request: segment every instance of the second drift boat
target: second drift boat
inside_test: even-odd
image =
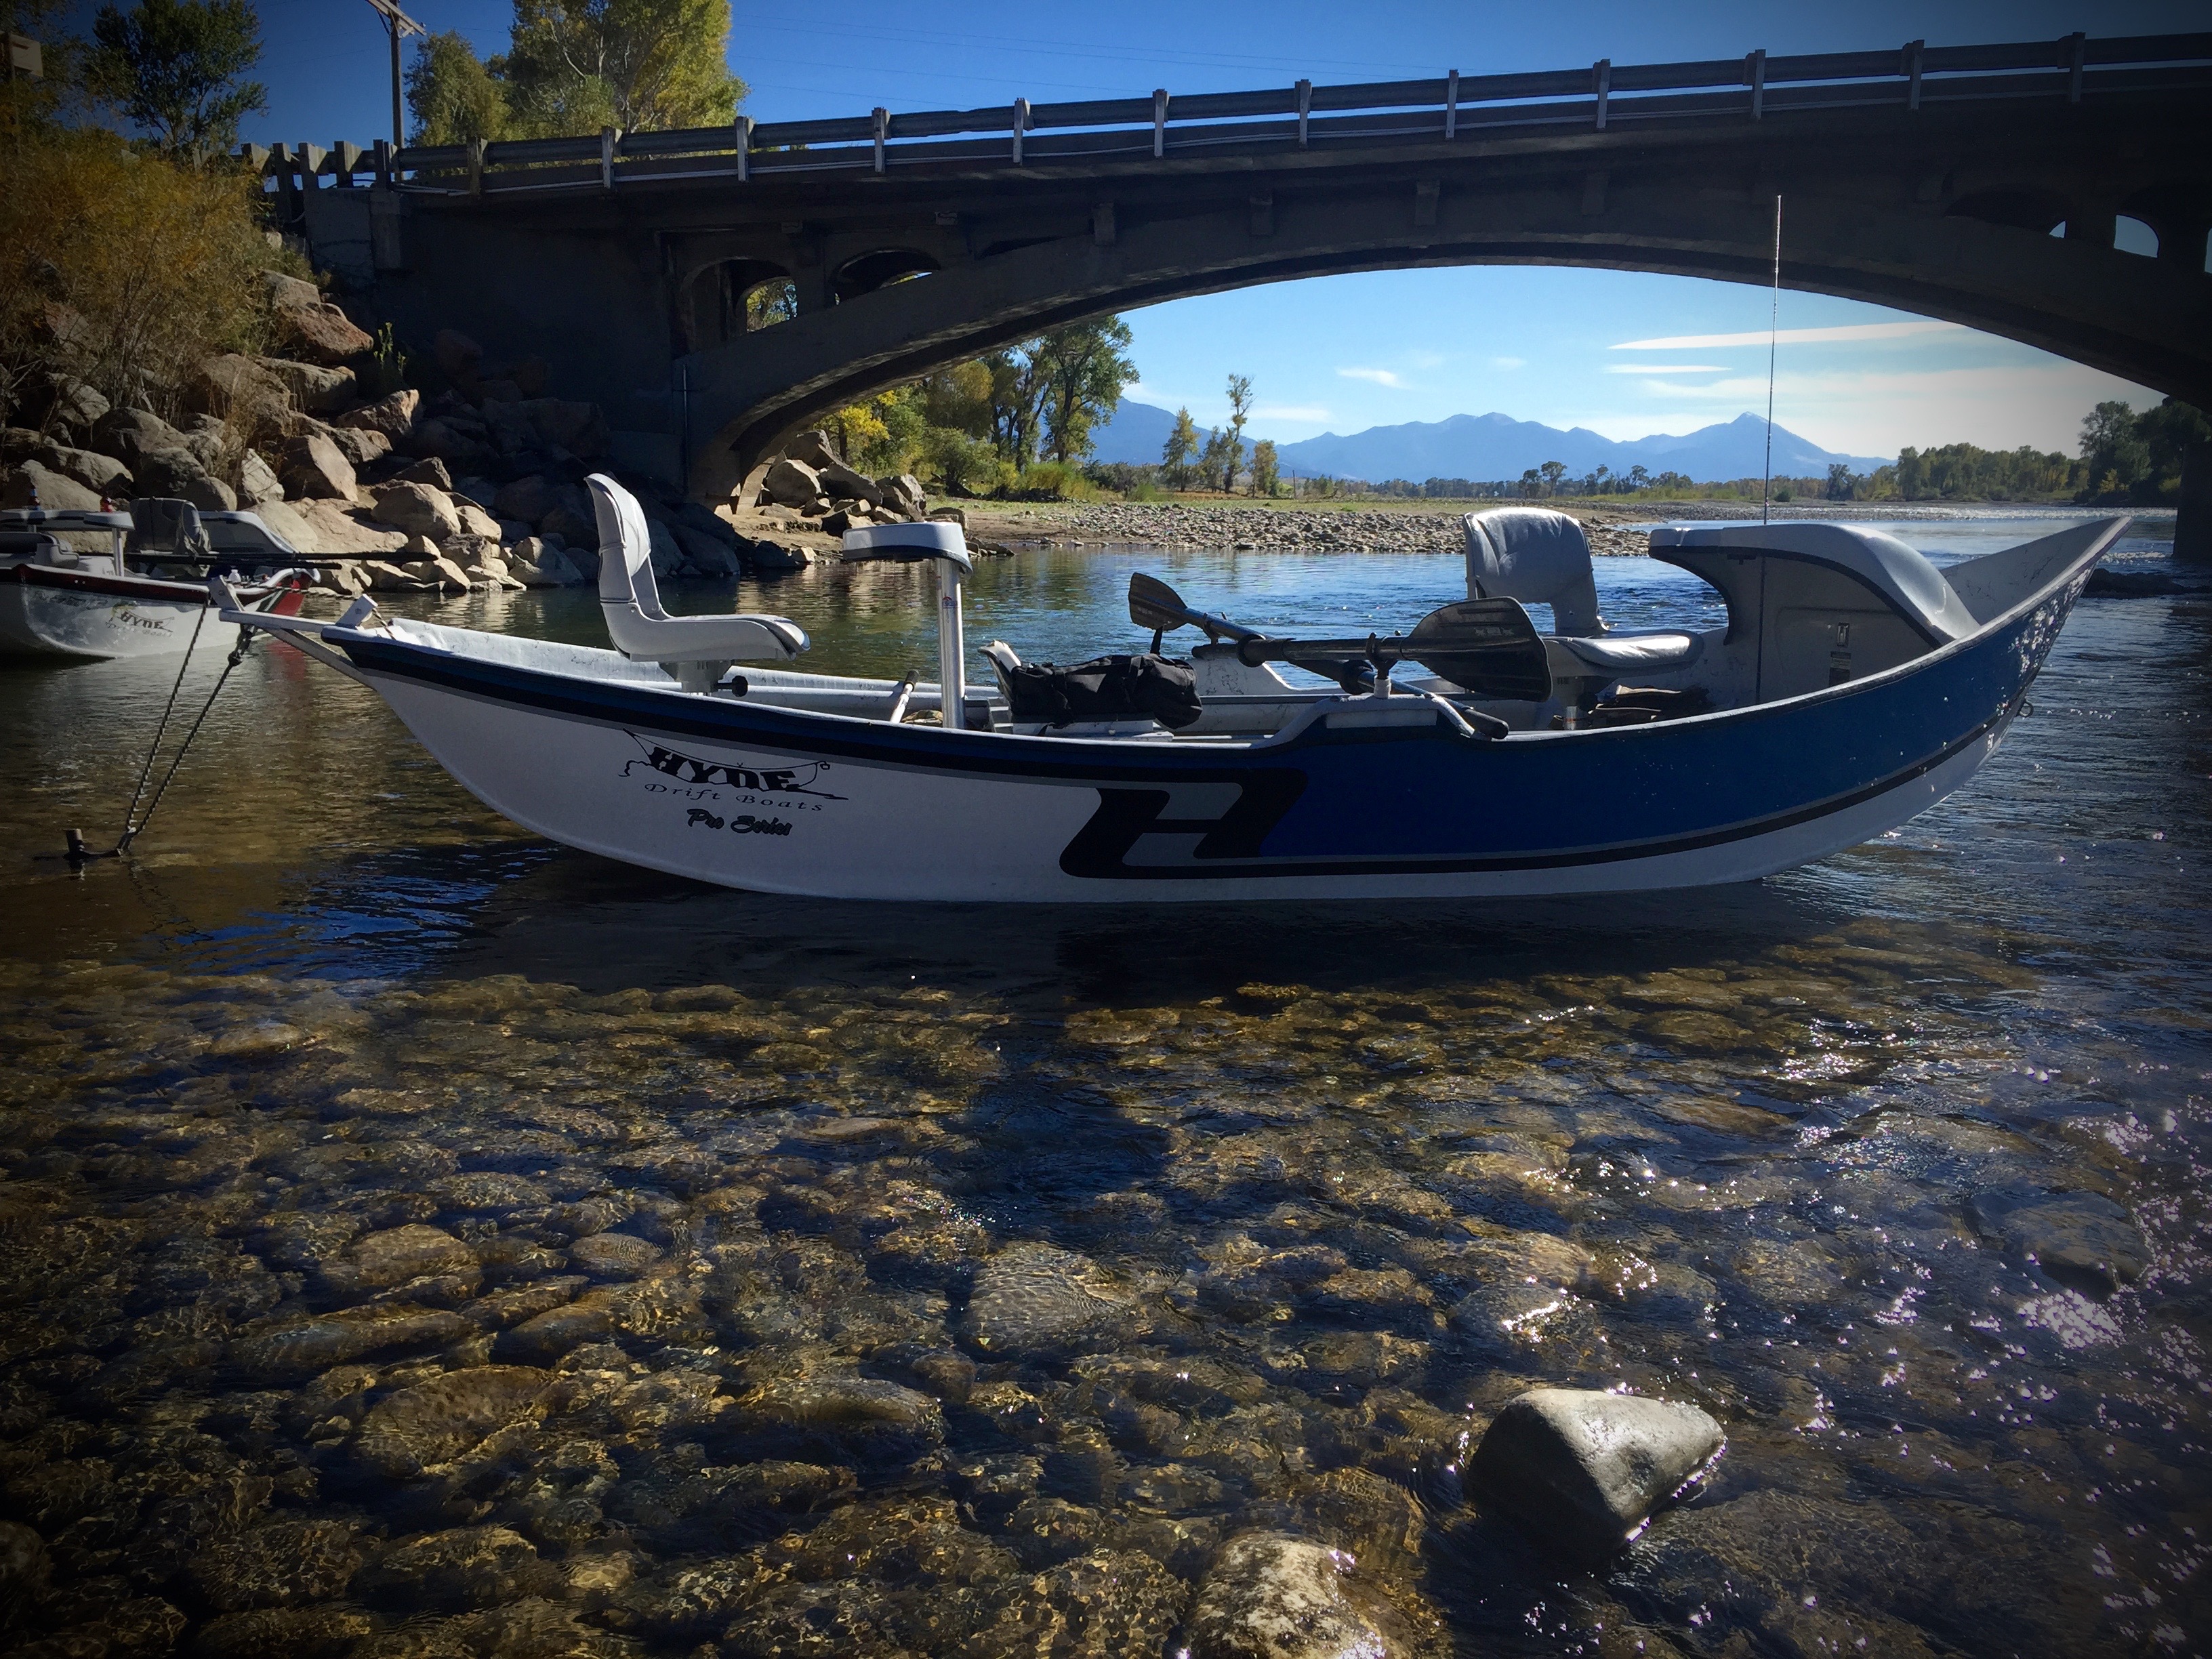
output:
[[[1604,626],[1581,527],[1563,514],[1522,507],[1467,518],[1468,595],[1393,640],[1277,641],[1188,608],[1162,583],[1133,582],[1132,620],[1154,631],[1154,650],[1063,671],[1031,668],[994,641],[997,694],[964,685],[961,581],[970,566],[957,528],[932,522],[849,532],[844,557],[933,562],[938,571],[940,684],[878,681],[734,665],[793,661],[808,644],[795,623],[771,616],[667,617],[654,591],[646,520],[619,485],[593,477],[611,652],[382,617],[362,599],[335,623],[232,616],[276,632],[380,693],[447,771],[497,812],[562,843],[679,876],[757,890],[861,899],[1024,902],[1460,897],[1662,889],[1744,880],[1810,861],[1893,829],[1957,788],[1995,751],[2094,565],[2130,521],[2085,524],[1943,570],[1881,532],[1825,522],[1660,530],[1652,554],[1699,574],[1727,601],[1724,628],[1624,636]],[[1208,633],[1188,669],[1156,655],[1163,634],[1186,623]],[[1297,663],[1339,681],[1335,689],[1294,686],[1271,665]],[[1548,604],[1557,630],[1539,635],[1524,606]]]
[[[207,569],[256,570],[262,577],[234,590],[244,607],[258,613],[293,614],[301,604],[306,575],[301,556],[250,511],[200,514],[187,501],[151,499],[134,502],[130,512],[27,508],[0,511],[0,655],[91,659],[165,655],[186,652],[193,643],[227,651],[237,639],[237,624],[210,614]],[[105,537],[106,551],[80,551],[71,540]]]

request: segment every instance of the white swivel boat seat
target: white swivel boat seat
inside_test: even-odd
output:
[[[685,691],[711,690],[724,671],[738,661],[792,660],[809,647],[806,634],[789,619],[759,613],[671,617],[659,602],[651,562],[650,532],[637,500],[609,477],[595,474],[588,477],[600,538],[599,598],[610,636],[617,648],[632,659],[654,661],[670,669]]]
[[[1511,598],[1525,605],[1550,604],[1555,632],[1545,641],[1556,679],[1599,682],[1685,667],[1700,654],[1703,643],[1698,635],[1676,630],[1623,635],[1611,633],[1598,611],[1591,551],[1580,523],[1563,512],[1536,507],[1510,507],[1470,514],[1463,518],[1469,598]]]

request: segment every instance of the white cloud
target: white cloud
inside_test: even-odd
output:
[[[1729,373],[1730,366],[1685,363],[1664,364],[1649,363],[1607,364],[1606,372],[1616,374],[1649,374],[1674,373]]]
[[[1382,368],[1353,367],[1338,368],[1336,372],[1340,377],[1364,380],[1391,388],[1404,389],[1406,384],[1396,373]]]
[[[1781,343],[1805,343],[1899,338],[1947,331],[1966,332],[1962,325],[1935,320],[1911,321],[1782,330],[1771,337]],[[1765,330],[1741,332],[1657,337],[1615,343],[1610,349],[1686,349],[1768,343],[1770,334]]]
[[[1330,412],[1327,407],[1316,404],[1291,405],[1261,404],[1252,410],[1254,419],[1307,423],[1326,422],[1330,417]]]
[[[1894,373],[1782,374],[1776,381],[1775,420],[1779,424],[1830,450],[1861,455],[1893,454],[1903,446],[1925,447],[1962,441],[1996,450],[2029,444],[2040,450],[2071,453],[2078,445],[2080,422],[2094,402],[2114,398],[2142,404],[2155,397],[2110,374],[2061,359],[2034,362]],[[1738,375],[1704,384],[1647,380],[1639,389],[1668,400],[1674,412],[1603,416],[1582,422],[1611,437],[1636,437],[1655,431],[1680,432],[1765,409],[1767,383],[1763,376]]]
[[[1489,360],[1489,366],[1495,370],[1508,372],[1525,367],[1527,360],[1518,356],[1494,356]]]

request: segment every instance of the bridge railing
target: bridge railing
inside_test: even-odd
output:
[[[1802,112],[1885,106],[1909,109],[1996,99],[2081,102],[2160,90],[2212,89],[2212,32],[1945,47],[1911,42],[1896,50],[1617,66],[1607,60],[1573,70],[1320,86],[1303,80],[1289,88],[1036,104],[1020,99],[1010,106],[763,124],[742,116],[731,126],[441,146],[245,146],[240,155],[281,191],[316,188],[325,177],[350,188],[362,177],[415,192],[478,197],[733,178],[740,181],[814,173],[1042,167],[1128,159],[1191,160],[1242,151],[1337,150],[1356,143],[1449,142],[1534,129],[1637,130],[1692,120],[1764,119]]]

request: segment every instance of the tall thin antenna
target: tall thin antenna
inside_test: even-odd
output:
[[[1775,199],[1770,329],[1770,367],[1766,421],[1765,471],[1762,484],[1762,525],[1769,523],[1776,361],[1776,349],[1778,339],[1778,300],[1782,216],[1782,198],[1778,192]]]

